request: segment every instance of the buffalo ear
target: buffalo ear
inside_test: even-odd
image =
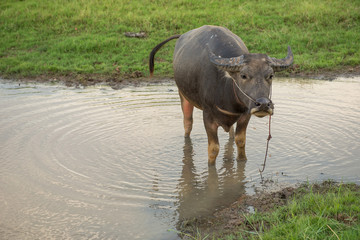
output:
[[[288,46],[288,50],[287,57],[282,59],[278,59],[269,57],[267,57],[267,59],[271,67],[273,68],[274,72],[277,72],[282,71],[288,68],[293,64],[294,58],[292,51],[290,46]]]

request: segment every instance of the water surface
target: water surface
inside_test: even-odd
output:
[[[69,88],[57,85],[29,84],[0,80],[0,239],[7,239],[100,239],[178,239],[177,233],[168,229],[176,229],[176,225],[181,219],[207,215],[262,186],[258,170],[263,162],[268,131],[268,118],[252,118],[248,127],[246,151],[248,162],[236,162],[236,147],[225,132],[219,129],[219,136],[221,148],[215,168],[207,168],[207,140],[200,110],[195,110],[193,131],[190,139],[183,138],[182,115],[177,90],[173,83],[136,87],[114,90],[106,86],[89,87],[84,89]],[[360,127],[360,107],[357,100],[360,90],[360,78],[330,81],[283,79],[274,80],[273,93],[275,112],[271,122],[272,138],[264,177],[279,184],[293,184],[299,181],[333,179],[359,183]]]

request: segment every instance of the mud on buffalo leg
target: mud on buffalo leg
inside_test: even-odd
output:
[[[216,158],[219,152],[219,144],[217,132],[218,128],[218,125],[210,115],[204,109],[203,114],[203,119],[208,139],[208,164],[211,165],[215,164]]]
[[[246,140],[246,132],[247,126],[249,122],[251,115],[249,114],[243,114],[239,119],[237,123],[235,134],[235,140],[237,147],[238,151],[238,155],[237,160],[246,160],[245,148]]]
[[[179,93],[181,101],[181,106],[183,113],[183,121],[185,133],[185,137],[189,137],[192,129],[193,121],[193,112],[194,106],[184,97],[183,97],[181,93]]]

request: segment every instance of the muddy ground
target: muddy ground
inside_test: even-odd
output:
[[[189,239],[189,236],[198,236],[199,231],[202,236],[210,236],[209,240],[215,238],[236,232],[240,229],[245,232],[252,232],[260,230],[260,226],[255,226],[247,221],[246,216],[255,212],[269,212],[286,204],[295,197],[300,197],[308,192],[323,194],[327,192],[331,189],[338,188],[340,184],[360,193],[360,185],[338,183],[330,180],[321,183],[309,184],[308,183],[300,184],[295,187],[285,187],[279,190],[273,192],[261,191],[253,195],[244,195],[228,207],[215,212],[214,214],[203,218],[185,219],[179,222],[177,228],[179,232],[179,236],[185,239]],[[347,218],[341,219],[342,216],[338,216],[337,220],[347,223]]]
[[[120,89],[129,86],[142,86],[156,83],[160,83],[173,81],[172,77],[156,77],[156,72],[154,78],[146,77],[148,75],[139,71],[125,74],[110,74],[106,75],[94,74],[79,74],[75,73],[59,75],[46,74],[42,75],[27,77],[15,75],[5,76],[0,76],[1,79],[17,80],[21,85],[21,82],[35,82],[46,83],[63,84],[69,87],[84,87],[99,84],[103,84],[111,86],[114,89]],[[299,70],[299,66],[295,65],[288,71],[284,72],[280,72],[275,75],[278,77],[305,78],[311,79],[328,80],[333,80],[338,77],[349,77],[360,76],[360,66],[350,67],[345,67],[335,70],[318,70],[310,72],[302,72]]]

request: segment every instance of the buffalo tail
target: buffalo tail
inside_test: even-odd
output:
[[[158,45],[153,48],[150,54],[149,59],[149,65],[150,77],[154,76],[153,75],[154,69],[154,58],[157,51],[164,45],[168,42],[174,39],[176,39],[180,37],[182,35],[175,35],[171,37],[158,44]]]

